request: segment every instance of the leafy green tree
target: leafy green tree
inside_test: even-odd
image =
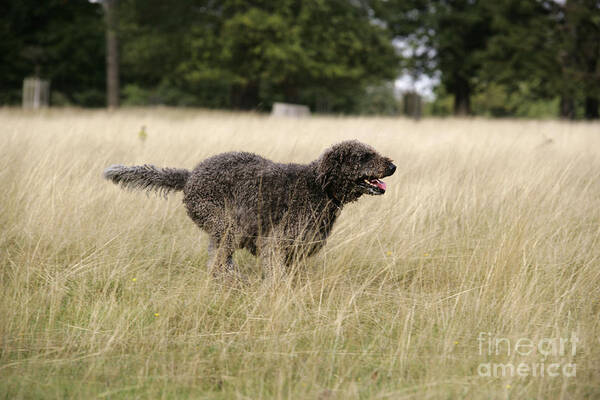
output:
[[[441,83],[454,98],[454,114],[459,115],[467,115],[471,113],[470,100],[479,83],[478,77],[485,64],[485,54],[487,43],[492,34],[491,27],[492,16],[490,2],[474,0],[448,0],[444,1],[412,0],[407,2],[402,0],[379,1],[373,3],[377,15],[386,22],[397,37],[411,44],[415,49],[414,63],[408,67],[419,72],[431,74],[436,70],[441,71]]]
[[[494,17],[492,22],[493,36],[488,43],[486,71],[482,76],[482,81],[504,85],[510,93],[518,93],[524,86],[528,95],[533,95],[532,102],[542,99],[550,100],[559,96],[559,114],[564,118],[575,118],[577,114],[577,103],[582,103],[584,109],[583,116],[587,118],[598,118],[598,97],[600,93],[600,71],[598,63],[600,52],[600,2],[587,0],[569,0],[565,3],[550,1],[536,1],[504,0],[495,3]]]
[[[101,106],[104,102],[104,58],[102,13],[99,7],[86,1],[72,1],[53,0],[43,1],[24,0],[20,1],[4,2],[0,5],[0,34],[2,38],[0,42],[0,73],[2,77],[2,86],[0,90],[0,104],[14,104],[20,101],[23,78],[37,74],[44,78],[50,79],[53,98],[60,97],[68,102],[88,106]]]
[[[397,37],[417,48],[426,49],[415,52],[410,63],[404,63],[411,71],[430,73],[439,69],[444,92],[454,96],[454,114],[463,115],[472,112],[501,116],[521,114],[526,107],[516,105],[527,102],[536,103],[553,103],[553,99],[560,97],[560,116],[573,119],[577,114],[577,104],[583,104],[585,118],[597,118],[600,80],[599,70],[600,24],[600,3],[596,0],[568,0],[564,2],[549,0],[498,0],[493,2],[480,0],[409,0],[374,1],[375,12],[386,22]],[[502,94],[514,100],[505,103],[481,101],[485,94],[493,97]],[[478,107],[473,111],[470,100],[473,95],[478,95]],[[480,109],[483,104],[494,104],[493,109]],[[533,107],[546,110],[545,106]]]
[[[562,36],[561,47],[562,53],[561,65],[565,78],[577,86],[571,91],[576,93],[577,89],[581,90],[580,94],[584,101],[584,117],[590,119],[599,119],[600,79],[600,1],[594,0],[567,0],[561,11],[561,32]]]
[[[551,103],[563,89],[563,83],[556,79],[561,74],[558,49],[560,41],[557,36],[557,22],[555,16],[556,7],[554,1],[514,0],[501,0],[491,4],[490,11],[492,16],[490,24],[491,34],[487,42],[485,51],[481,54],[485,67],[481,71],[478,77],[480,84],[478,99],[480,108],[484,103],[490,105],[489,109],[478,111],[495,116],[530,116],[531,110],[537,109],[546,112],[546,108],[540,105],[529,109],[525,104]],[[488,100],[482,102],[483,97]]]
[[[388,32],[369,17],[369,7],[346,0],[313,0],[251,1],[227,0],[219,2],[205,1],[171,1],[167,10],[161,1],[128,0],[122,3],[123,76],[125,81],[146,87],[173,87],[182,92],[193,92],[198,105],[254,109],[266,108],[274,101],[303,102],[318,110],[352,112],[358,107],[360,95],[367,87],[395,77],[398,61]]]

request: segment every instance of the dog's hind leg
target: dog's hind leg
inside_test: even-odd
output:
[[[208,261],[208,267],[212,269],[220,269],[231,270],[236,269],[232,259],[233,251],[231,248],[212,236],[209,238],[208,251],[209,258]]]
[[[245,278],[239,271],[232,258],[235,248],[232,239],[228,236],[221,238],[211,235],[209,240],[208,251],[209,258],[208,259],[208,267],[215,277],[221,276],[234,277],[240,280],[245,280]]]

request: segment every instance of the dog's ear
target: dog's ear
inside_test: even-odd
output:
[[[344,158],[344,154],[348,150],[343,146],[338,144],[330,148],[323,153],[318,162],[317,171],[317,181],[323,191],[327,191],[333,183],[340,180],[339,175],[342,169],[342,161]]]
[[[332,160],[329,154],[325,153],[321,157],[318,162],[317,169],[317,173],[316,182],[320,185],[322,190],[326,191],[334,179],[333,172],[332,164]]]

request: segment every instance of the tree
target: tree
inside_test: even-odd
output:
[[[171,1],[167,10],[160,0],[129,0],[122,3],[123,77],[127,84],[134,83],[166,100],[169,92],[177,92],[180,99],[184,99],[194,105],[255,109],[267,108],[274,101],[301,102],[319,110],[352,112],[358,106],[361,93],[370,85],[394,79],[397,71],[397,58],[388,32],[369,17],[369,9],[360,3],[343,0],[322,1],[318,0],[246,1],[237,0],[213,1]]]
[[[130,104],[165,104],[247,109],[265,109],[274,101],[303,102],[320,111],[355,112],[361,105],[360,99],[367,89],[395,79],[398,61],[389,33],[372,15],[367,0],[283,0],[275,2],[268,0],[113,0],[97,1],[103,7],[86,0],[49,0],[43,2],[24,0],[17,2],[3,2],[0,6],[1,57],[0,70],[3,76],[0,101],[13,104],[19,102],[22,79],[38,70],[42,77],[51,78],[53,103],[116,107],[119,103],[119,85],[123,87],[122,100]]]
[[[385,21],[397,38],[410,42],[416,47],[416,67],[418,71],[432,74],[435,69],[441,71],[441,83],[454,97],[454,115],[467,115],[471,113],[470,98],[479,83],[478,76],[483,68],[485,59],[482,57],[492,33],[490,28],[492,16],[490,7],[492,2],[473,0],[452,0],[440,1],[414,0],[410,1],[394,0],[374,2],[374,8],[379,18]]]
[[[485,65],[478,78],[484,88],[505,93],[509,97],[521,97],[522,101],[531,103],[541,99],[549,101],[557,97],[557,93],[566,93],[571,82],[558,79],[561,75],[560,58],[560,46],[561,40],[558,35],[558,25],[556,16],[557,4],[552,0],[544,1],[501,0],[493,3],[490,10],[492,15],[490,28],[491,34],[487,42],[486,50],[481,55]],[[505,107],[507,116],[516,112]]]
[[[521,85],[526,85],[537,98],[550,98],[560,97],[559,108],[559,115],[564,118],[572,119],[576,117],[578,103],[584,103],[584,118],[598,118],[598,97],[600,93],[600,71],[598,63],[600,52],[600,2],[587,0],[570,0],[562,4],[551,0],[539,1],[504,0],[495,3],[494,17],[492,26],[493,34],[487,45],[485,74],[481,77],[485,81],[503,85],[513,92]]]
[[[454,114],[463,116],[471,113],[470,98],[478,83],[478,77],[484,66],[485,60],[483,56],[492,33],[490,28],[491,22],[491,16],[488,4],[481,1],[457,0],[459,1],[440,2],[439,6],[434,8],[432,12],[434,16],[434,31],[442,33],[433,36],[431,42],[436,51],[438,66],[442,73],[442,82],[454,96]]]
[[[600,2],[596,0],[567,0],[562,9],[564,17],[561,22],[563,38],[562,46],[564,55],[562,66],[566,75],[573,78],[582,90],[584,101],[584,116],[588,119],[599,119],[600,77]]]
[[[84,1],[49,0],[42,2],[31,0],[1,2],[0,9],[0,72],[2,76],[0,90],[0,104],[18,104],[21,100],[21,90],[24,78],[37,72],[42,77],[51,80],[51,104],[72,103],[84,106],[101,106],[104,102],[104,78],[102,65],[104,59],[102,15],[97,5]]]
[[[118,108],[119,104],[119,63],[118,20],[118,0],[102,0],[105,17],[106,31],[106,68],[107,104],[108,108]]]
[[[444,91],[453,95],[455,115],[464,115],[471,112],[470,100],[473,93],[492,89],[509,95],[526,96],[530,101],[560,97],[560,115],[565,118],[575,118],[582,104],[585,118],[598,118],[598,107],[600,95],[600,2],[596,0],[568,0],[561,2],[550,0],[500,0],[492,2],[480,0],[446,0],[442,1],[424,0],[374,0],[374,8],[398,38],[421,51],[414,51],[411,63],[405,63],[410,69],[431,74],[434,70],[439,70]]]

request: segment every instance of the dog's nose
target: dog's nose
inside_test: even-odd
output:
[[[394,174],[395,170],[396,170],[396,166],[392,163],[391,162],[388,166],[388,176]]]

